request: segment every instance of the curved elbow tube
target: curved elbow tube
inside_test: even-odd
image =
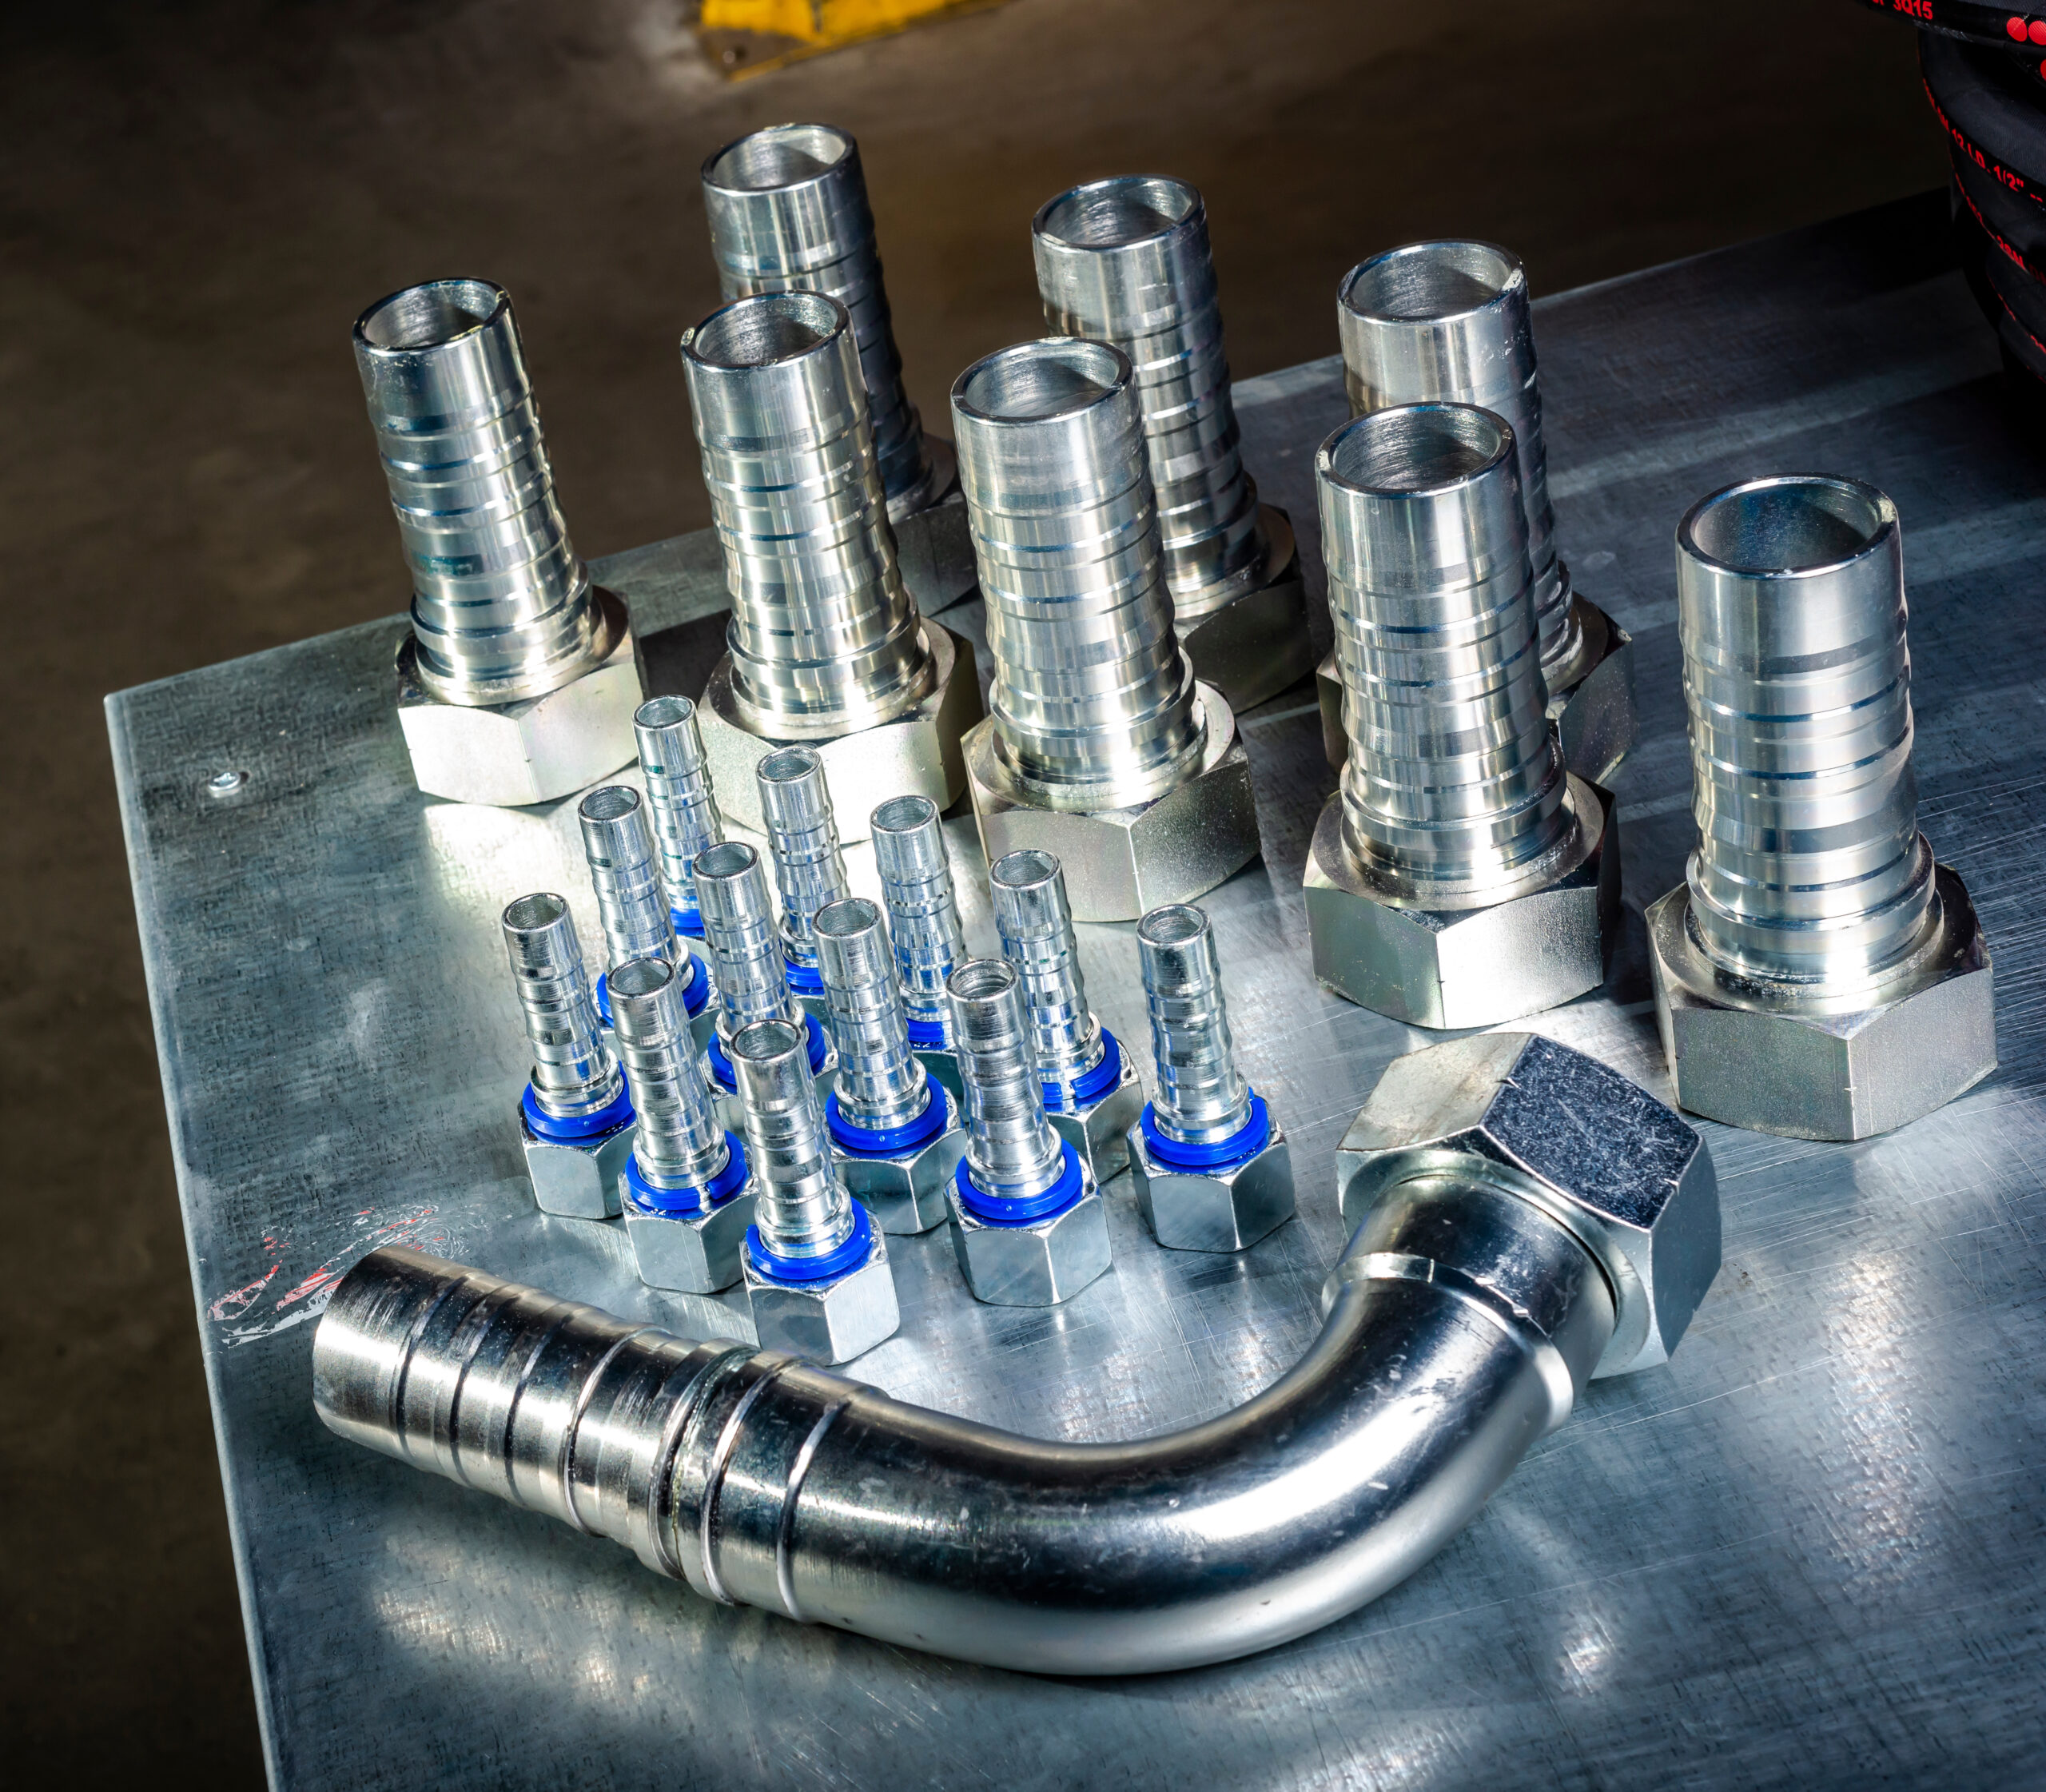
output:
[[[774,1352],[691,1342],[400,1248],[372,1252],[338,1286],[314,1343],[315,1401],[324,1422],[341,1436],[628,1545],[650,1566],[709,1595],[973,1662],[1062,1675],[1156,1672],[1229,1659],[1302,1635],[1358,1607],[1414,1571],[1470,1520],[1532,1442],[1563,1419],[1614,1332],[1614,1294],[1603,1272],[1565,1226],[1467,1160],[1402,1181],[1379,1200],[1328,1280],[1324,1328],[1298,1365],[1265,1392],[1217,1420],[1128,1444],[1073,1444],[1033,1440],[919,1408]]]

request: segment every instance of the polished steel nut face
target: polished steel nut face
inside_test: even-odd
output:
[[[1214,888],[1260,851],[1248,759],[1236,736],[1233,711],[1212,686],[1196,686],[1207,724],[1200,761],[1177,785],[1157,797],[1126,806],[1088,812],[1051,808],[1043,791],[1015,778],[996,754],[993,719],[973,729],[965,742],[967,773],[983,849],[989,862],[1017,850],[1041,849],[1060,858],[1073,916],[1081,921],[1135,920],[1153,906],[1192,899]]]
[[[962,1272],[975,1298],[990,1305],[1047,1306],[1063,1303],[1107,1272],[1112,1262],[1105,1207],[1097,1186],[1083,1167],[1083,1189],[1079,1199],[1058,1214],[1025,1225],[996,1225],[977,1218],[959,1200],[956,1183],[948,1190],[954,1249]]]
[[[621,1207],[641,1280],[651,1287],[706,1295],[726,1288],[740,1279],[745,1235],[753,1221],[754,1202],[748,1189],[703,1213],[670,1216],[639,1205],[628,1190],[621,1193]]]
[[[895,1288],[887,1260],[884,1234],[876,1227],[868,1254],[859,1265],[838,1276],[802,1284],[768,1279],[759,1273],[747,1255],[742,1252],[742,1267],[761,1348],[780,1350],[825,1364],[842,1364],[893,1336],[901,1323]]]
[[[1594,1373],[1610,1376],[1662,1363],[1674,1348],[1721,1264],[1721,1218],[1714,1169],[1702,1138],[1675,1113],[1605,1065],[1536,1035],[1493,1033],[1441,1044],[1399,1058],[1389,1066],[1338,1146],[1336,1182],[1343,1221],[1353,1230],[1387,1192],[1411,1178],[1471,1177],[1527,1199],[1570,1229],[1604,1271],[1615,1299],[1617,1327]]]
[[[1740,982],[1722,977],[1691,936],[1689,886],[1682,884],[1647,910],[1656,1013],[1681,1106],[1730,1125],[1801,1139],[1853,1141],[1888,1131],[1931,1112],[1984,1078],[1996,1065],[1992,961],[1965,888],[1956,872],[1942,865],[1934,870],[1939,921],[1920,952],[1871,992],[1817,1001],[1793,985]]]
[[[1069,1109],[1046,1109],[1046,1117],[1061,1139],[1073,1145],[1097,1184],[1104,1183],[1126,1166],[1128,1161],[1127,1135],[1140,1113],[1144,1097],[1136,1071],[1125,1051],[1117,1083],[1093,1100]]]
[[[801,737],[772,737],[754,731],[732,689],[730,657],[720,658],[698,704],[698,715],[707,763],[725,818],[755,832],[765,832],[754,767],[769,754],[785,746],[807,746],[822,760],[840,838],[848,842],[869,838],[870,814],[880,797],[921,794],[945,809],[966,786],[961,743],[984,714],[972,645],[926,619],[921,625],[936,673],[933,687],[921,702],[893,719],[850,731]]]
[[[527,1168],[540,1211],[557,1216],[592,1219],[613,1217],[620,1213],[619,1180],[631,1157],[636,1128],[631,1121],[590,1141],[573,1144],[543,1141],[534,1134],[521,1113],[519,1125]]]
[[[521,806],[556,800],[634,761],[637,751],[631,718],[643,697],[631,628],[624,606],[613,594],[599,589],[593,593],[613,643],[605,659],[583,675],[541,696],[498,706],[466,707],[445,703],[429,693],[418,675],[414,639],[408,629],[396,656],[398,717],[419,789],[426,794],[460,802],[497,806]]]
[[[834,1145],[846,1188],[867,1208],[882,1231],[900,1235],[924,1233],[945,1220],[949,1213],[947,1193],[967,1142],[955,1101],[933,1081],[933,1095],[945,1103],[947,1122],[943,1130],[914,1149],[886,1156],[856,1155]]]
[[[1168,1165],[1152,1155],[1139,1125],[1132,1125],[1126,1134],[1129,1167],[1139,1209],[1160,1245],[1184,1250],[1229,1252],[1246,1249],[1292,1217],[1296,1209],[1289,1144],[1276,1121],[1263,1149],[1234,1165],[1196,1172]]]
[[[1580,819],[1570,854],[1546,882],[1480,907],[1429,909],[1403,900],[1351,863],[1342,846],[1340,796],[1330,798],[1317,823],[1304,879],[1315,975],[1322,983],[1354,1002],[1412,1025],[1447,1029],[1492,1025],[1543,1010],[1599,986],[1619,921],[1620,857],[1610,795],[1572,777],[1568,799]]]
[[[1285,511],[1260,504],[1260,520],[1270,547],[1264,576],[1260,583],[1200,615],[1176,619],[1177,635],[1197,677],[1218,690],[1234,711],[1245,711],[1290,687],[1312,670],[1313,654],[1308,625],[1305,587],[1292,525]]]
[[[1577,663],[1585,669],[1574,682],[1552,690],[1547,712],[1556,724],[1567,771],[1595,786],[1608,785],[1638,736],[1632,638],[1600,609],[1580,595],[1572,599],[1573,617],[1583,645]]]

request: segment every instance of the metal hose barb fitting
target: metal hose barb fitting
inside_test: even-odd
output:
[[[1874,488],[1847,479],[1796,475],[1744,481],[1710,496],[1678,528],[1678,613],[1699,839],[1685,883],[1648,910],[1658,1016],[1682,1105],[1731,1123],[1798,1137],[1857,1139],[1918,1117],[1980,1080],[1996,1064],[1990,957],[1960,877],[1934,860],[1917,824],[1901,527],[1894,504]]]
[[[1483,1025],[1539,1010],[1598,986],[1618,917],[1618,856],[1609,803],[1594,787],[1566,774],[1545,707],[1512,432],[1498,415],[1463,404],[1420,404],[1372,412],[1334,432],[1316,453],[1316,479],[1350,751],[1340,785],[1317,823],[1305,880],[1316,976],[1339,994],[1412,1024],[1438,1027]]]
[[[1352,415],[1426,401],[1475,404],[1503,417],[1514,433],[1543,675],[1569,770],[1594,783],[1608,783],[1637,735],[1630,639],[1598,607],[1574,594],[1567,567],[1555,552],[1528,282],[1519,258],[1492,245],[1467,240],[1415,243],[1373,257],[1350,271],[1339,289],[1338,320]]]
[[[614,768],[630,755],[623,695],[639,700],[625,609],[615,596],[594,589],[564,528],[511,302],[502,289],[484,280],[447,280],[405,289],[372,305],[354,325],[354,352],[412,584],[412,633],[399,653],[400,714],[422,789],[460,800],[516,803],[548,800]],[[573,716],[549,696],[593,678]],[[435,714],[437,706],[491,711],[470,718]]]
[[[821,1014],[826,1008],[812,924],[818,910],[847,896],[850,889],[822,763],[808,748],[782,748],[762,759],[756,769],[759,798],[782,906],[780,937],[788,984],[798,997]]]
[[[1112,344],[1129,359],[1140,401],[1176,631],[1197,675],[1217,687],[1237,710],[1262,702],[1312,669],[1304,593],[1290,522],[1283,512],[1258,504],[1256,485],[1243,468],[1204,203],[1192,185],[1159,176],[1128,176],[1086,183],[1049,201],[1033,221],[1033,253],[1047,325],[1056,333]]]
[[[504,910],[500,924],[534,1063],[519,1107],[521,1140],[537,1203],[543,1211],[581,1217],[605,1217],[619,1212],[616,1183],[632,1147],[634,1110],[618,1065],[605,1045],[572,917],[560,895],[543,892],[522,896]]]
[[[996,667],[989,720],[967,738],[968,774],[982,840],[990,861],[1024,846],[1057,850],[1076,868],[1075,908],[1084,919],[1131,919],[1160,899],[1180,899],[1208,890],[1258,851],[1248,771],[1228,704],[1211,687],[1196,683],[1173,630],[1138,404],[1128,358],[1109,345],[1061,338],[1024,344],[988,357],[962,373],[951,395],[956,440]]]
[[[712,153],[703,165],[702,186],[720,289],[726,300],[798,289],[826,293],[846,309],[871,418],[874,450],[890,519],[896,521],[937,500],[953,482],[945,444],[926,441],[918,411],[904,388],[859,153],[851,133],[826,124],[790,123],[752,132]]]
[[[849,1360],[894,1333],[900,1320],[882,1233],[848,1191],[839,1172],[819,1103],[803,1031],[785,1021],[767,1021],[740,1029],[730,1042],[753,1175],[754,1222],[746,1237],[743,1268],[762,1348],[785,1348],[833,1363]]]
[[[703,692],[698,715],[713,778],[734,820],[760,827],[754,766],[778,745],[801,741],[821,750],[853,802],[877,781],[950,801],[962,785],[957,738],[978,712],[969,653],[941,629],[922,623],[900,576],[879,479],[854,340],[845,307],[824,293],[795,290],[737,299],[683,334],[682,356],[732,605],[727,647]]]
[[[577,815],[587,862],[606,938],[608,962],[613,968],[635,959],[659,958],[677,969],[679,990],[692,1017],[706,1011],[709,986],[685,942],[677,937],[642,794],[630,786],[614,784],[591,791],[578,805]],[[595,998],[600,1016],[608,1023],[613,1019],[607,975],[599,975]]]
[[[1105,1272],[1111,1262],[1105,1215],[1096,1179],[1083,1154],[1049,1122],[1045,1113],[1023,978],[1007,960],[974,959],[961,965],[947,986],[966,1108],[967,1145],[949,1190],[955,1250],[969,1287],[978,1300],[998,1304],[1049,1305],[1063,1301]]]
[[[892,798],[874,808],[870,822],[874,852],[895,955],[908,1037],[921,1061],[957,1097],[964,1097],[952,1044],[946,983],[967,953],[937,806],[925,797]]]
[[[701,938],[703,929],[695,891],[694,866],[698,856],[722,840],[722,826],[704,752],[695,703],[683,696],[662,696],[649,700],[635,712],[633,725],[661,863],[677,932]]]

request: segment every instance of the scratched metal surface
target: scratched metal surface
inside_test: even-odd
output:
[[[2046,1730],[2046,1432],[2039,872],[2046,786],[2041,462],[2004,408],[1991,339],[1945,257],[1933,198],[1561,297],[1538,312],[1560,539],[1586,587],[1636,635],[1646,737],[1621,784],[1630,930],[1610,989],[1538,1023],[1666,1093],[1649,1013],[1639,910],[1678,878],[1690,830],[1674,627],[1671,528],[1690,500],[1740,474],[1808,467],[1854,473],[1891,492],[1905,518],[1925,827],[1968,878],[1996,951],[2004,1069],[1945,1113],[1855,1149],[1797,1144],[1708,1127],[1726,1199],[1726,1266],[1671,1366],[1594,1388],[1459,1540],[1373,1607],[1257,1660],[1146,1681],[1061,1682],[963,1667],[699,1601],[617,1549],[338,1443],[316,1424],[308,1396],[309,1324],[326,1284],[373,1241],[396,1237],[624,1312],[718,1324],[639,1287],[615,1229],[538,1217],[523,1190],[511,1115],[523,1061],[492,918],[510,895],[552,884],[595,930],[568,808],[513,814],[422,802],[411,787],[389,701],[386,622],[121,694],[109,710],[217,1425],[273,1779],[295,1786],[1204,1786],[1988,1784],[2035,1774]],[[1386,1061],[1420,1037],[1312,986],[1298,882],[1311,819],[1331,785],[1304,692],[1248,719],[1267,857],[1212,898],[1244,1057],[1298,1142],[1302,1217],[1240,1260],[1159,1252],[1114,1185],[1115,1272],[1058,1312],[979,1308],[961,1288],[943,1234],[895,1243],[905,1323],[858,1371],[898,1396],[1062,1438],[1115,1438],[1177,1426],[1237,1403],[1289,1364],[1313,1332],[1316,1287],[1340,1243],[1328,1169],[1340,1129]],[[1239,395],[1254,470],[1294,516],[1319,581],[1308,478],[1312,446],[1343,410],[1334,362],[1246,383]],[[701,540],[626,555],[605,569],[652,620],[678,620],[718,601]],[[1144,1059],[1147,1048],[1128,929],[1091,928],[1081,948],[1096,1004]],[[952,823],[961,872],[977,864],[969,822]],[[230,798],[202,788],[223,767],[249,774]]]

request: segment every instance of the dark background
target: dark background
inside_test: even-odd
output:
[[[1937,185],[1944,158],[1917,85],[1911,31],[1854,0],[1568,0],[1453,9],[1329,0],[1020,0],[729,86],[708,69],[677,0],[191,0],[189,4],[13,8],[0,29],[0,539],[9,647],[0,827],[8,913],[0,966],[0,1193],[8,1274],[0,1344],[0,1746],[14,1784],[103,1783],[152,1770],[226,1789],[261,1782],[260,1749],[99,699],[106,692],[400,610],[408,596],[347,340],[352,317],[381,293],[439,274],[487,275],[514,294],[574,540],[595,556],[705,524],[674,340],[716,300],[696,184],[704,153],[742,131],[786,118],[834,121],[861,140],[912,395],[936,419],[954,372],[983,352],[1040,331],[1026,229],[1036,205],[1075,180],[1142,169],[1188,177],[1205,192],[1237,376],[1335,352],[1334,284],[1363,254],[1419,235],[1482,234],[1520,252],[1538,296]]]

